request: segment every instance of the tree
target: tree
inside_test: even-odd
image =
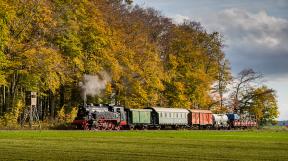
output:
[[[256,119],[259,124],[260,122],[260,125],[270,124],[275,122],[279,114],[278,109],[277,101],[276,98],[277,98],[274,90],[264,86],[258,88],[253,92],[252,97],[249,104],[247,108],[251,113],[255,114]]]
[[[223,52],[221,52],[222,42],[216,33],[208,34],[199,23],[191,22],[185,22],[181,25],[173,28],[172,33],[168,41],[166,49],[163,64],[170,78],[164,81],[167,89],[163,92],[166,97],[169,106],[177,107],[196,108],[208,108],[211,103],[211,98],[209,95],[212,85],[218,78],[218,74],[221,68],[219,62],[223,62],[225,57]]]
[[[214,111],[221,112],[227,112],[228,109],[227,104],[228,106],[227,101],[228,99],[223,96],[229,92],[228,84],[229,86],[232,80],[230,65],[228,61],[226,60],[220,60],[219,63],[219,67],[217,79],[212,89],[212,93],[211,93],[213,98],[212,98],[213,100],[211,104],[210,105],[211,109],[213,106],[214,110]]]
[[[233,111],[239,113],[239,112],[242,113],[244,108],[245,108],[247,103],[249,103],[250,99],[250,96],[253,95],[255,88],[263,76],[262,74],[256,72],[252,69],[243,69],[238,75],[238,76],[234,81],[234,88],[230,97],[232,101],[231,106]]]

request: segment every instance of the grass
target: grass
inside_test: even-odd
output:
[[[281,161],[288,160],[288,131],[131,131],[109,132],[81,131],[34,131],[16,130],[14,131],[0,131],[0,160],[121,160],[125,161],[148,160],[154,161],[159,160],[163,161],[170,160],[234,160],[277,160]]]

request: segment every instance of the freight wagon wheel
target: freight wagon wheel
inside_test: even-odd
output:
[[[129,130],[135,130],[134,126],[130,125],[128,127]]]

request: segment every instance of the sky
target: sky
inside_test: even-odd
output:
[[[203,0],[134,0],[134,3],[146,8],[151,7],[160,11],[163,15],[171,18],[176,23],[181,23],[184,19],[200,22],[208,32],[219,31],[224,37],[224,42],[225,46],[224,51],[231,64],[232,71],[233,75],[237,75],[242,69],[252,68],[257,72],[264,74],[264,79],[267,86],[276,90],[278,98],[278,104],[280,113],[279,120],[288,120],[288,0]]]

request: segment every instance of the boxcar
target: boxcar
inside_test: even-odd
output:
[[[189,125],[192,127],[207,128],[212,127],[213,123],[212,112],[209,110],[189,110],[190,112],[188,116],[189,119],[188,120]]]
[[[188,116],[189,112],[187,109],[171,108],[152,107],[148,109],[152,109],[152,118],[154,126],[164,127],[168,126],[172,126],[177,127],[183,126],[183,127],[188,125]]]
[[[127,113],[128,113],[128,116],[129,128],[144,128],[148,127],[152,125],[152,116],[151,118],[152,109],[129,109]]]

